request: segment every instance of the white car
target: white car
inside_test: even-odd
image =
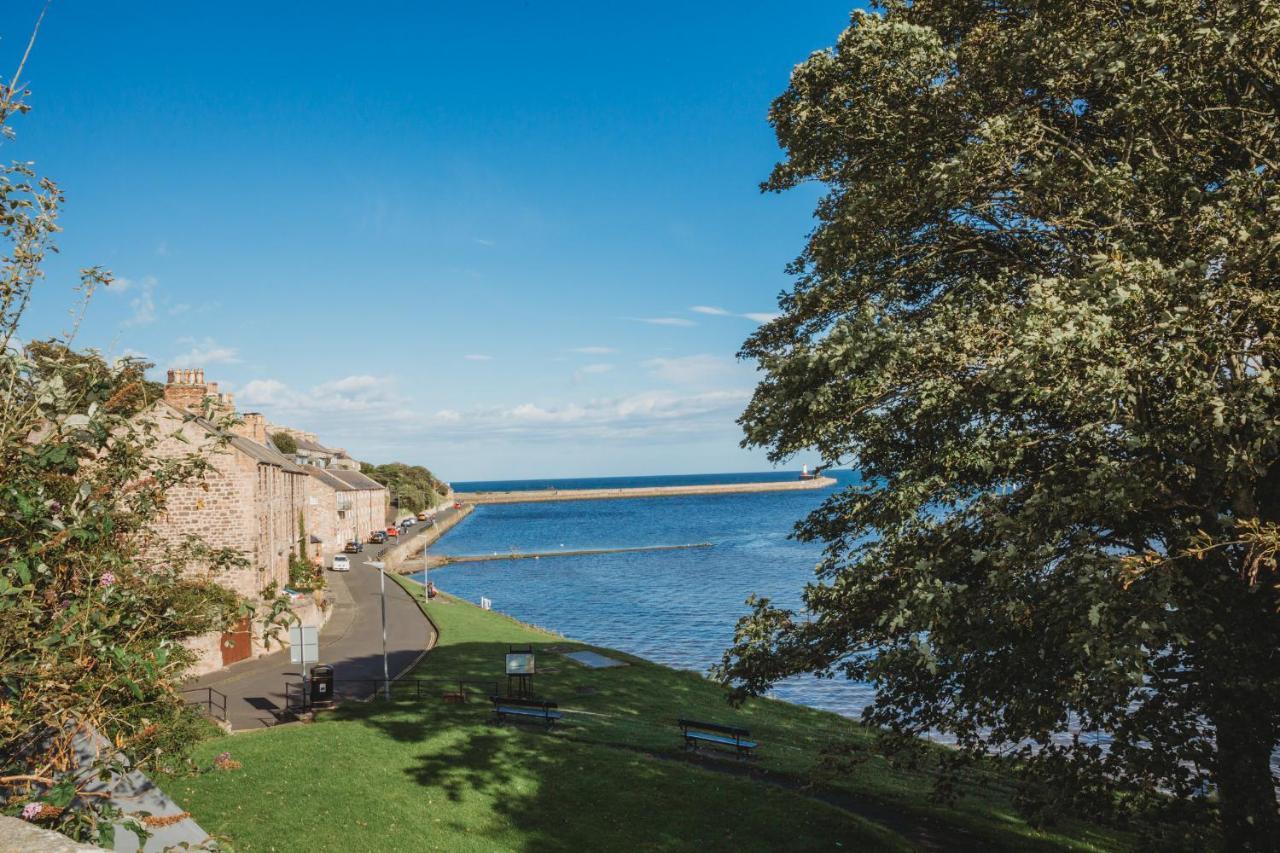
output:
[[[331,570],[337,572],[346,572],[350,570],[350,558],[344,554],[339,554],[334,556]]]

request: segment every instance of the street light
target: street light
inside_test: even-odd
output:
[[[380,561],[370,561],[368,565],[377,568],[380,573],[381,612],[382,632],[382,647],[384,667],[384,698],[390,700],[390,691],[389,670],[387,654],[387,618],[385,592],[385,563]]]

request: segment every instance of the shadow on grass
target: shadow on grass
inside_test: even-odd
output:
[[[420,680],[421,699],[399,686],[391,703],[346,704],[333,716],[362,723],[407,746],[446,732],[454,736],[447,745],[421,757],[410,772],[417,785],[439,787],[452,803],[478,794],[493,798],[495,810],[519,826],[538,826],[546,846],[525,849],[562,849],[566,839],[596,847],[591,835],[613,826],[619,843],[661,844],[666,832],[655,834],[655,810],[689,837],[719,848],[727,832],[740,845],[765,837],[791,850],[841,837],[891,848],[904,837],[917,849],[1062,849],[1073,845],[1069,838],[1036,834],[1011,815],[1007,788],[998,781],[953,810],[928,803],[929,774],[891,769],[883,759],[869,759],[854,772],[831,781],[814,779],[822,749],[842,742],[866,750],[872,739],[866,729],[834,715],[770,700],[754,700],[739,708],[728,706],[724,689],[695,673],[674,671],[612,650],[598,650],[629,665],[593,671],[565,658],[560,652],[594,647],[558,638],[539,639],[513,623],[512,636],[440,645],[409,677]],[[503,683],[503,663],[508,643],[532,643],[539,667],[532,686],[536,697],[559,703],[565,719],[548,732],[539,724],[495,726],[485,691],[469,686],[467,704],[444,705],[442,694],[457,691],[459,680]],[[748,728],[761,745],[759,760],[744,762],[730,755],[685,753],[677,718],[690,717]],[[1071,833],[1078,844],[1107,846],[1114,838],[1083,829]],[[827,813],[829,822],[819,833],[796,821]]]

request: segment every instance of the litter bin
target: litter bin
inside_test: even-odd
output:
[[[333,667],[328,665],[319,665],[312,667],[310,673],[310,703],[312,708],[328,708],[334,705],[333,689]]]

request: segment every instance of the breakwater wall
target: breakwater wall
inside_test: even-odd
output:
[[[412,556],[422,552],[473,511],[475,507],[465,503],[460,510],[447,510],[435,525],[422,528],[409,537],[384,551],[381,558],[388,572],[401,573],[405,571],[402,567],[406,560]]]
[[[597,489],[553,489],[520,491],[460,492],[456,495],[457,500],[470,504],[501,504],[558,501],[670,497],[682,496],[811,490],[827,488],[837,483],[834,478],[820,477],[809,480],[676,486]]]
[[[417,571],[423,568],[436,568],[451,564],[526,559],[535,559],[570,556],[586,556],[625,553],[681,550],[713,547],[713,542],[686,544],[606,548],[523,552],[513,551],[474,555],[425,555],[402,562],[402,571]]]

